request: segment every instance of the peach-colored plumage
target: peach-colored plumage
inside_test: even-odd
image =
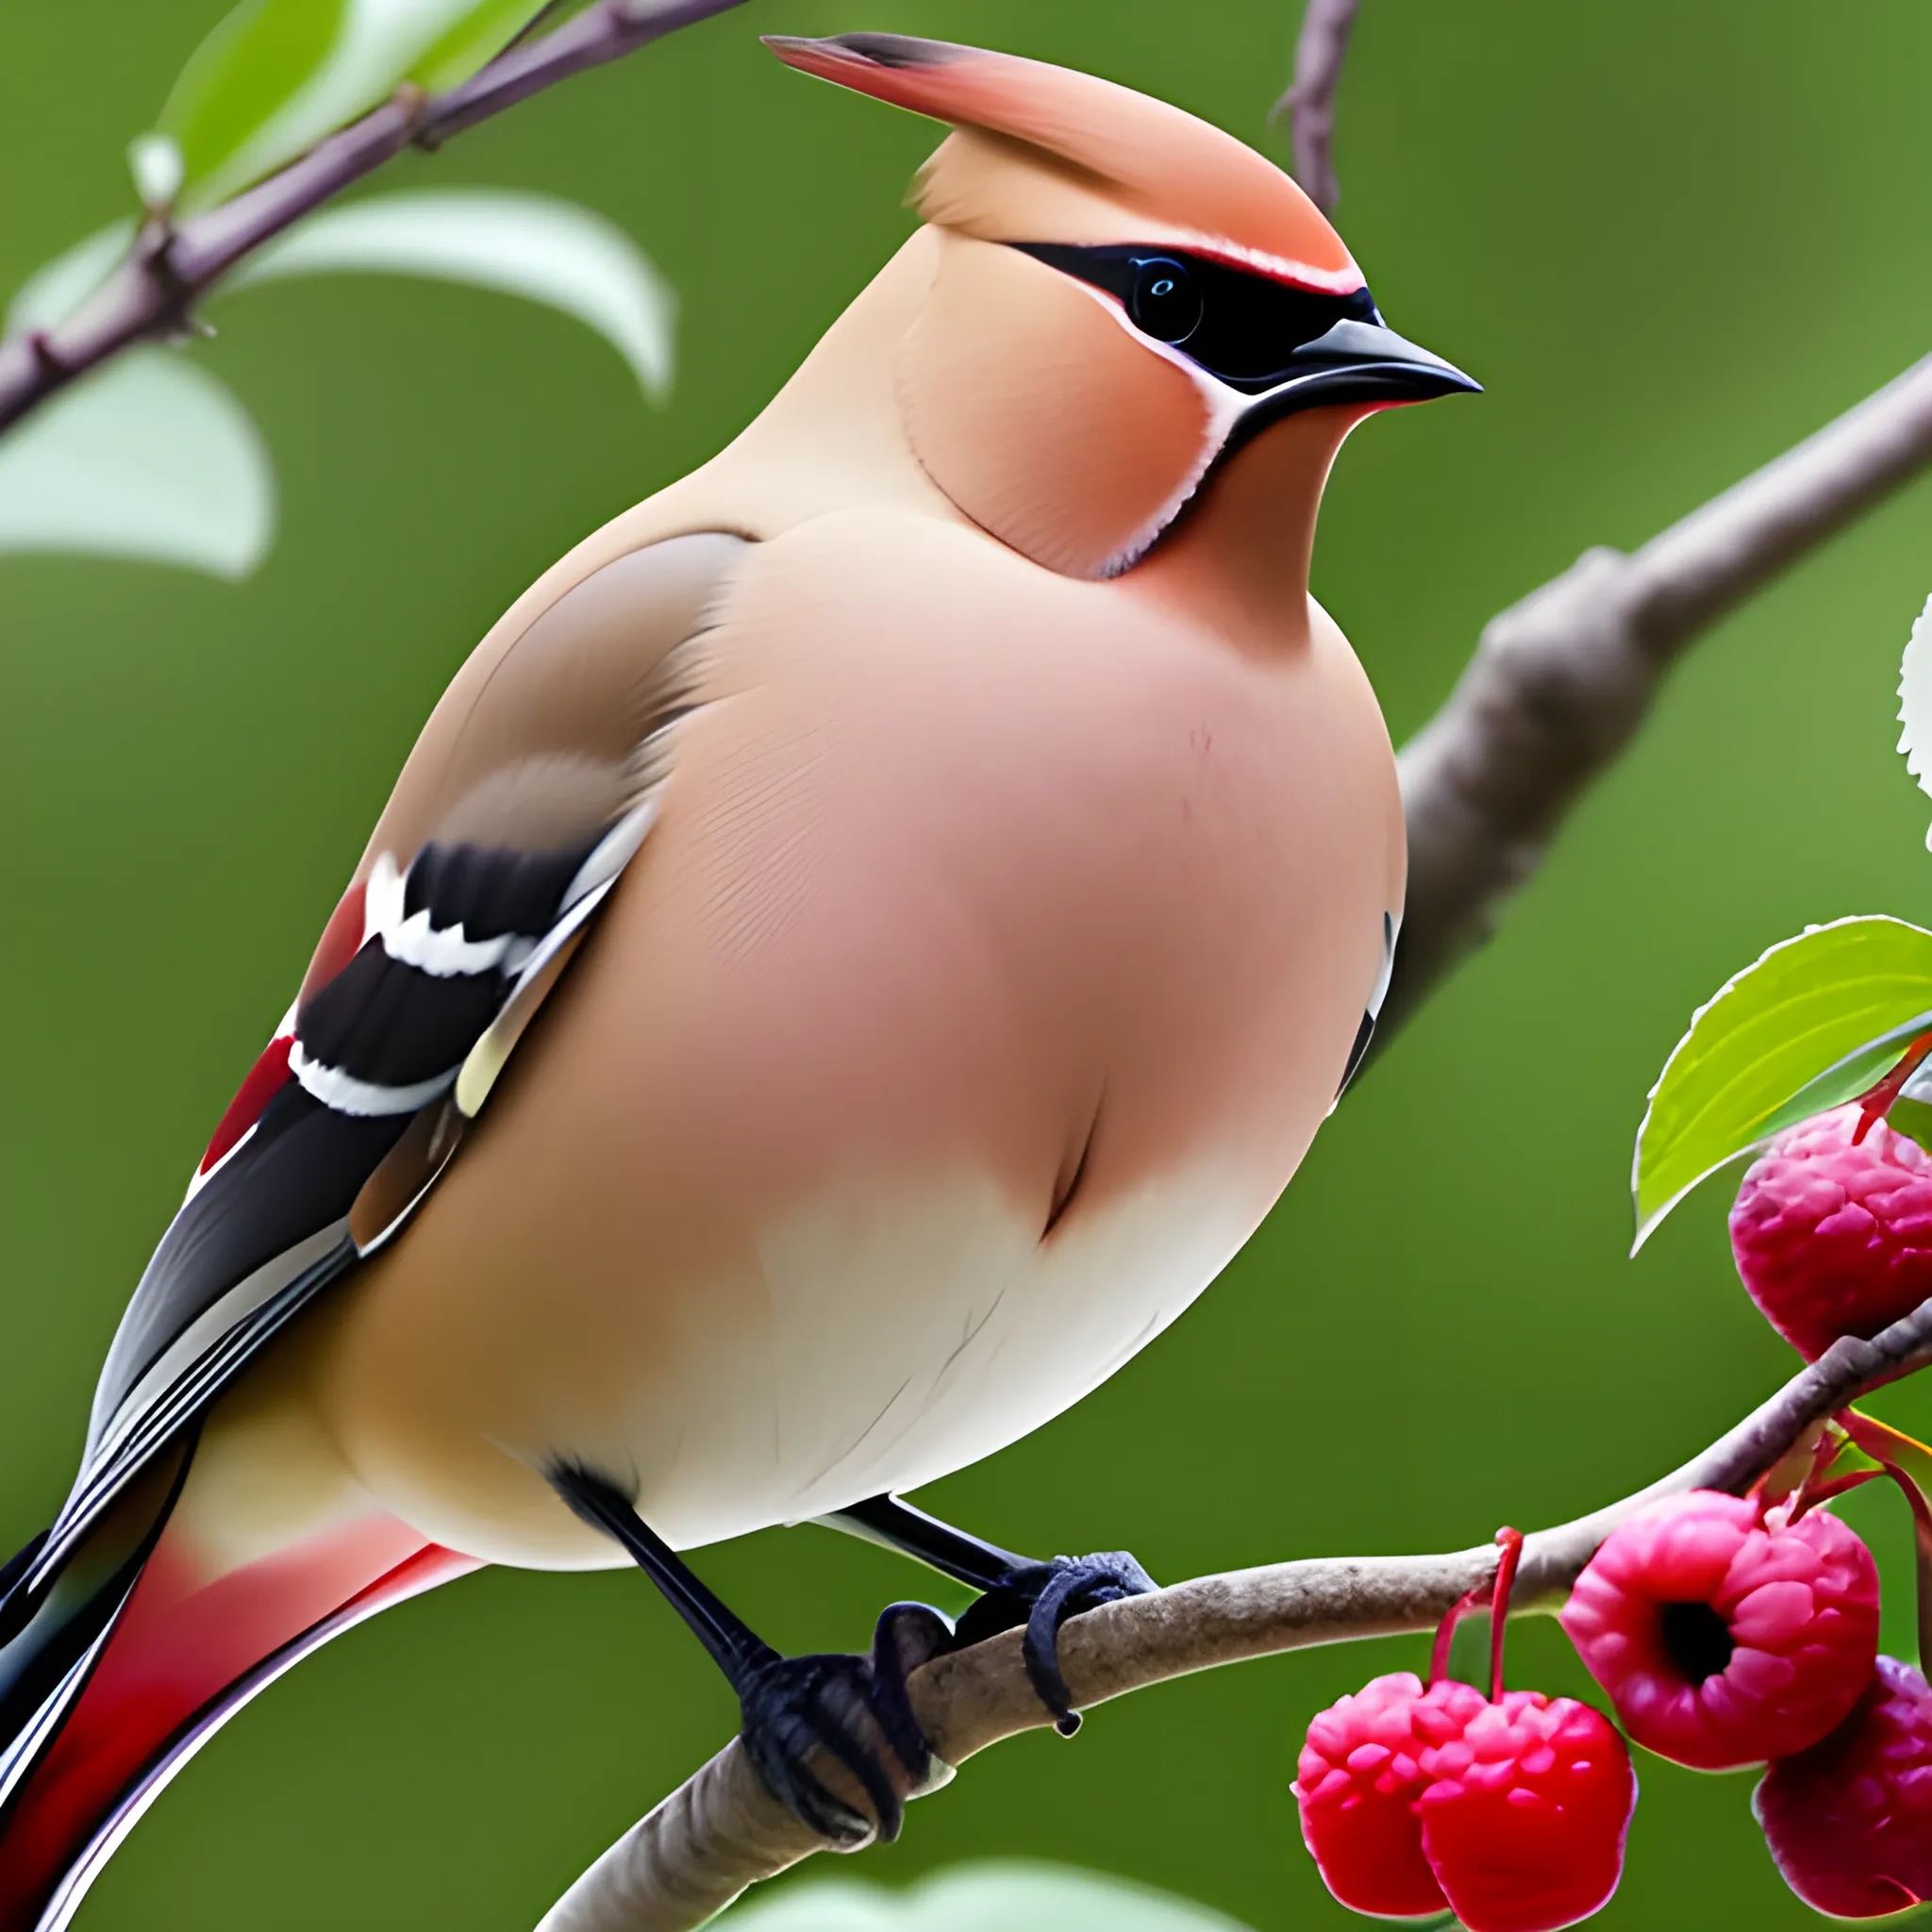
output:
[[[1186,1308],[1268,1212],[1331,1105],[1386,972],[1405,876],[1402,817],[1387,730],[1348,642],[1307,593],[1315,513],[1339,444],[1378,402],[1468,384],[1381,325],[1346,249],[1291,180],[1218,129],[1104,81],[975,50],[860,36],[774,46],[791,64],[956,124],[919,185],[924,223],[744,433],[709,464],[598,530],[538,581],[485,638],[427,724],[310,971],[302,1013],[373,947],[458,987],[489,949],[405,908],[411,868],[428,848],[541,853],[617,825],[627,868],[594,923],[575,925],[375,1170],[345,1224],[366,1259],[252,1361],[209,1414],[159,1550],[175,1602],[238,1575],[281,1578],[293,1549],[349,1565],[374,1602],[475,1559],[567,1568],[625,1560],[554,1493],[558,1464],[603,1472],[680,1548],[911,1488],[1003,1446],[1081,1397]],[[1228,374],[1110,289],[1145,245],[1245,272],[1273,302],[1330,302],[1277,377]],[[298,1033],[277,1049],[308,1093],[353,1115],[397,1092],[334,1067]],[[92,1456],[173,1360],[105,1382]],[[196,1186],[223,1184],[226,1129]]]
[[[541,1474],[558,1457],[624,1474],[647,1522],[683,1547],[916,1485],[998,1448],[1077,1399],[1172,1320],[1244,1242],[1293,1171],[1333,1097],[1401,903],[1404,844],[1391,748],[1374,696],[1344,640],[1306,593],[1312,525],[1329,461],[1359,409],[1291,416],[1230,460],[1186,525],[1137,570],[1102,575],[1174,515],[1227,428],[1175,359],[1147,351],[1091,292],[994,242],[928,225],[865,292],[761,419],[713,463],[600,531],[509,612],[457,683],[398,789],[403,797],[458,717],[473,739],[540,612],[612,558],[689,532],[725,529],[758,540],[717,588],[650,841],[474,1137],[406,1237],[295,1339],[305,1396],[370,1494],[440,1543],[496,1561],[609,1564],[621,1554],[562,1509]],[[1260,248],[1348,262],[1291,181],[1215,129],[1090,78],[993,56],[964,100],[991,113],[1014,77],[1031,126],[1050,125],[1049,95],[1136,103],[1202,176],[1219,152],[1236,192],[1204,198],[1191,233],[1274,195]],[[1158,158],[1132,141],[1105,157],[1158,179]],[[1078,1193],[1044,1233],[1082,1156]]]
[[[561,1457],[633,1477],[645,1520],[685,1547],[913,1485],[998,1448],[1082,1395],[1182,1309],[1254,1231],[1330,1105],[1402,899],[1403,839],[1391,754],[1375,701],[1342,637],[1306,594],[1313,521],[1331,456],[1362,411],[1340,407],[1290,417],[1229,461],[1186,524],[1137,569],[1103,577],[1204,472],[1226,425],[1175,361],[1134,341],[1099,299],[1034,260],[945,226],[922,228],[731,449],[585,541],[506,614],[440,707],[370,847],[401,857],[475,791],[481,739],[499,770],[529,747],[530,706],[515,670],[567,591],[649,545],[716,529],[753,539],[705,616],[656,825],[598,933],[551,1000],[468,1143],[406,1235],[289,1339],[291,1388],[375,1501],[441,1544],[495,1561],[605,1565],[624,1558],[556,1500],[541,1471]],[[1034,63],[986,57],[966,101],[991,115],[1016,76],[1028,126],[1049,128],[1056,83],[1083,111],[1127,101],[1210,182],[1218,154],[1234,178],[1171,226],[1208,234],[1274,193],[1256,248],[1348,261],[1292,182],[1226,136],[1142,96]],[[1074,152],[1137,168],[1151,197],[1160,158],[1131,140],[1099,158],[1084,126]],[[609,735],[610,693],[587,675],[577,713],[582,736]],[[1084,1149],[1078,1195],[1041,1239]],[[219,1414],[201,1455],[223,1454]]]

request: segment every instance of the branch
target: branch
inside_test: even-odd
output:
[[[1646,716],[1666,671],[1714,622],[1924,469],[1932,457],[1932,356],[1829,425],[1628,555],[1593,547],[1565,573],[1491,621],[1470,663],[1442,708],[1403,749],[1399,761],[1411,856],[1407,914],[1375,1044],[1383,1046],[1446,971],[1490,936],[1508,900],[1537,870],[1562,821],[1596,775],[1624,749]]]
[[[1099,1607],[1067,1622],[1059,1657],[1076,1708],[1212,1666],[1341,1640],[1431,1630],[1463,1595],[1492,1581],[1498,1551],[1490,1545],[1422,1557],[1313,1558],[1212,1575]],[[746,1889],[826,1847],[769,1793],[734,1740],[609,1848],[546,1915],[538,1932],[691,1932]],[[1704,1487],[1740,1493],[1786,1456],[1809,1428],[1879,1386],[1932,1362],[1932,1299],[1870,1341],[1844,1338],[1705,1452],[1649,1488],[1591,1515],[1527,1538],[1515,1592],[1519,1609],[1555,1608],[1611,1527],[1654,1497]],[[1026,1677],[1017,1629],[925,1664],[908,1680],[915,1714],[942,1769],[934,1788],[960,1762],[1001,1739],[1053,1723]]]
[[[237,197],[175,227],[154,219],[145,225],[125,260],[75,313],[51,329],[30,329],[0,341],[0,432],[82,375],[138,342],[179,334],[189,326],[195,306],[219,279],[271,239],[409,146],[426,150],[575,74],[613,61],[684,25],[726,10],[741,0],[605,0],[541,38],[520,41],[464,83],[435,97],[405,86],[392,98]]]
[[[1308,0],[1297,39],[1294,80],[1269,112],[1271,121],[1292,116],[1293,171],[1297,180],[1324,213],[1332,213],[1339,200],[1339,187],[1332,161],[1335,99],[1359,0]]]

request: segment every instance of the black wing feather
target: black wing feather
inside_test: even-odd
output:
[[[361,1191],[425,1107],[413,1099],[384,1111],[382,1095],[435,1085],[437,1109],[466,1058],[514,991],[517,968],[564,919],[582,917],[584,863],[622,822],[589,839],[542,852],[430,842],[416,855],[403,882],[406,916],[427,910],[435,933],[460,928],[467,941],[509,937],[520,943],[499,962],[479,971],[435,973],[391,955],[382,933],[372,934],[341,971],[310,994],[296,1013],[298,1077],[276,1091],[249,1133],[189,1196],[158,1245],[127,1308],[101,1375],[82,1473],[31,1569],[34,1580],[56,1571],[106,1505],[161,1446],[192,1424],[271,1336],[361,1259],[348,1219]],[[346,1076],[353,1105],[341,1104],[338,1075]]]

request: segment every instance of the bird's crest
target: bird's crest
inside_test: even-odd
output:
[[[898,35],[860,33],[824,39],[767,38],[772,50],[791,66],[954,125],[955,131],[920,172],[913,196],[924,219],[979,239],[1093,244],[1165,242],[1313,290],[1341,294],[1361,287],[1363,278],[1341,238],[1287,174],[1230,135],[1170,105],[1090,75],[1010,55]]]

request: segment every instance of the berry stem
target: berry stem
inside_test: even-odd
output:
[[[1860,1470],[1848,1473],[1822,1483],[1808,1485],[1794,1498],[1787,1522],[1795,1524],[1816,1507],[1857,1489],[1879,1477],[1884,1472],[1880,1470]]]
[[[1509,1601],[1524,1540],[1522,1532],[1506,1525],[1498,1530],[1496,1537],[1501,1552],[1491,1603],[1490,1698],[1492,1703],[1501,1701],[1504,1686],[1504,1658]]]
[[[1914,1521],[1916,1554],[1917,1628],[1922,1670],[1932,1664],[1932,1495],[1928,1495],[1928,1482],[1932,1482],[1932,1448],[1855,1408],[1841,1410],[1835,1419],[1853,1442],[1896,1483],[1910,1507]]]
[[[1479,1585],[1474,1587],[1456,1602],[1438,1625],[1433,1642],[1428,1681],[1430,1687],[1444,1681],[1448,1675],[1454,1635],[1462,1619],[1473,1611],[1485,1607],[1491,1600],[1491,1590]]]
[[[1919,1659],[1922,1672],[1932,1666],[1932,1504],[1919,1485],[1900,1465],[1879,1457],[1884,1473],[1891,1477],[1907,1499],[1914,1518],[1917,1563],[1916,1570],[1916,1599]]]
[[[1861,1144],[1875,1123],[1886,1114],[1920,1064],[1932,1050],[1932,1031],[1915,1038],[1890,1072],[1859,1098],[1860,1117],[1852,1139],[1853,1146]]]
[[[1432,1647],[1428,1683],[1431,1687],[1447,1679],[1454,1637],[1462,1620],[1469,1614],[1488,1607],[1491,1612],[1491,1702],[1501,1696],[1504,1635],[1508,1605],[1524,1540],[1521,1532],[1506,1525],[1495,1534],[1501,1552],[1496,1574],[1490,1586],[1475,1585],[1453,1605],[1437,1627]]]

